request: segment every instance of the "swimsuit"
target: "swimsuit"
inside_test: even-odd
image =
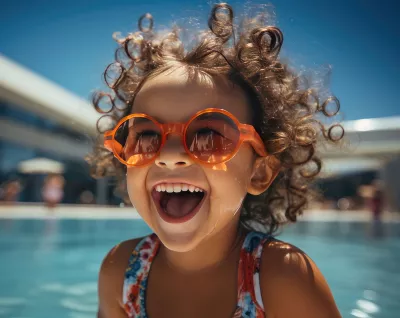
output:
[[[250,232],[246,235],[241,248],[238,275],[238,293],[237,308],[232,318],[259,318],[264,317],[264,310],[261,295],[259,276],[261,256],[264,244],[269,240],[271,240],[271,236],[257,232]],[[146,312],[145,295],[148,279],[148,275],[152,263],[160,245],[160,241],[155,234],[151,234],[138,243],[129,260],[129,264],[126,270],[123,289],[123,302],[125,310],[129,318],[148,318]]]

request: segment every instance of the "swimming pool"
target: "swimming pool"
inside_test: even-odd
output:
[[[108,250],[119,241],[149,233],[147,226],[140,220],[59,220],[55,219],[33,220],[0,219],[0,317],[15,318],[87,318],[95,317],[97,306],[97,275],[100,263]],[[357,317],[364,318],[375,317],[394,318],[400,316],[400,224],[383,224],[376,226],[366,223],[324,222],[302,222],[286,229],[280,238],[295,244],[304,250],[314,259],[329,282],[343,317]]]

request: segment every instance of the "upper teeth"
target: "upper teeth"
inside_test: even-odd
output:
[[[157,192],[166,192],[170,193],[175,192],[175,193],[183,191],[198,192],[203,192],[203,190],[193,185],[178,183],[161,183],[163,184],[158,184],[155,188]]]

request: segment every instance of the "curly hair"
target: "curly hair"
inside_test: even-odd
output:
[[[195,45],[188,49],[180,36],[179,29],[175,27],[167,34],[158,34],[153,31],[153,17],[148,13],[139,18],[139,31],[122,38],[115,36],[118,46],[115,52],[115,62],[109,65],[104,72],[104,80],[112,92],[98,92],[93,95],[93,103],[96,110],[103,115],[98,122],[97,127],[100,133],[112,127],[120,119],[130,112],[136,96],[147,79],[162,73],[179,65],[185,67],[190,77],[206,75],[213,77],[223,76],[244,90],[253,113],[253,125],[261,137],[269,154],[279,160],[282,169],[267,191],[257,196],[247,194],[242,205],[240,221],[246,229],[261,229],[270,233],[275,232],[282,223],[295,222],[310,201],[311,183],[321,171],[322,161],[317,155],[317,145],[326,142],[337,143],[344,135],[343,127],[336,123],[327,128],[323,123],[323,118],[335,116],[339,112],[340,106],[338,99],[332,96],[322,100],[318,91],[311,86],[279,59],[279,55],[283,40],[283,34],[277,27],[267,25],[258,17],[243,19],[241,26],[234,25],[233,10],[228,4],[218,4],[213,7],[208,22],[209,30],[201,33]],[[87,159],[92,167],[92,174],[96,177],[111,175],[116,176],[119,192],[126,194],[125,167],[102,146],[102,140],[98,140],[93,152]],[[147,19],[148,27],[142,26]]]

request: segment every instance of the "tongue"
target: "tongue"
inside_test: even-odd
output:
[[[161,203],[161,205],[166,213],[171,216],[178,218],[183,217],[193,211],[195,207],[199,204],[201,200],[203,195],[199,193],[181,192],[180,194],[176,193],[166,194]]]

